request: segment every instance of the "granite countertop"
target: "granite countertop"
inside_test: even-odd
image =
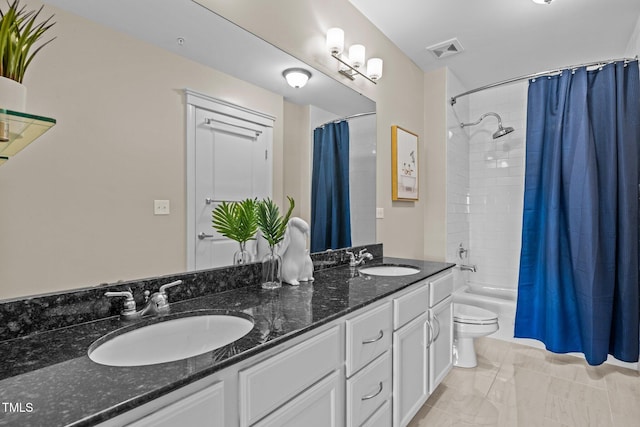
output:
[[[315,281],[295,287],[284,284],[282,288],[274,291],[263,290],[256,285],[204,296],[171,304],[171,314],[199,310],[215,310],[246,313],[254,318],[256,324],[250,333],[231,344],[207,353],[182,360],[149,366],[125,367],[113,367],[96,364],[88,358],[87,349],[97,339],[124,326],[117,316],[0,342],[1,365],[0,370],[0,401],[3,406],[12,405],[12,411],[7,407],[0,408],[0,425],[38,426],[93,425],[127,411],[167,393],[327,323],[450,267],[455,264],[385,257],[367,262],[367,266],[388,263],[414,266],[422,270],[415,275],[392,277],[368,276],[356,274],[348,266],[319,270],[314,273]]]

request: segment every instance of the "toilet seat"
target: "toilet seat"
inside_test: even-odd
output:
[[[454,303],[453,314],[454,322],[472,325],[487,325],[494,324],[498,322],[497,314],[487,310],[478,307],[462,304]]]

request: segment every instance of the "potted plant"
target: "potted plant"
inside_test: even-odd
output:
[[[257,204],[257,219],[258,227],[262,235],[269,245],[269,253],[262,259],[262,287],[265,289],[275,289],[281,287],[282,281],[281,273],[282,261],[280,256],[275,249],[277,244],[281,242],[284,236],[289,219],[295,205],[294,199],[288,196],[289,204],[289,208],[285,216],[281,216],[278,207],[270,198],[264,199]]]
[[[257,209],[258,203],[256,199],[246,199],[240,202],[223,202],[214,209],[212,213],[212,226],[220,233],[224,236],[238,242],[240,246],[240,250],[234,254],[233,265],[246,264],[252,261],[250,254],[246,249],[246,242],[254,239],[258,228],[257,217]]]
[[[42,6],[37,10],[28,10],[20,4],[20,0],[14,0],[11,2],[7,1],[8,10],[0,10],[0,108],[24,112],[26,103],[26,89],[22,83],[26,71],[36,54],[46,45],[51,42],[53,38],[35,47],[36,42],[56,23],[51,22],[52,16],[39,23],[36,22],[44,6]]]

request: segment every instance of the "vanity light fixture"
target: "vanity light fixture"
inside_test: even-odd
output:
[[[300,68],[292,68],[286,69],[283,73],[283,75],[289,85],[294,88],[300,88],[304,87],[307,83],[311,76],[311,73],[307,70]]]
[[[336,27],[328,29],[326,37],[326,46],[332,56],[339,62],[338,67],[338,72],[354,81],[357,74],[375,84],[382,76],[383,60],[379,58],[370,58],[366,63],[366,71],[364,70],[365,60],[365,47],[360,44],[356,44],[349,47],[348,52],[348,57],[343,56],[344,46],[344,31]]]

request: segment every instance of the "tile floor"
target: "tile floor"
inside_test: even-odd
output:
[[[640,374],[636,371],[611,365],[589,366],[583,359],[574,356],[555,354],[542,349],[490,338],[476,339],[478,366],[472,369],[454,368],[432,395],[410,423],[409,427],[487,426],[514,427],[640,427]]]

